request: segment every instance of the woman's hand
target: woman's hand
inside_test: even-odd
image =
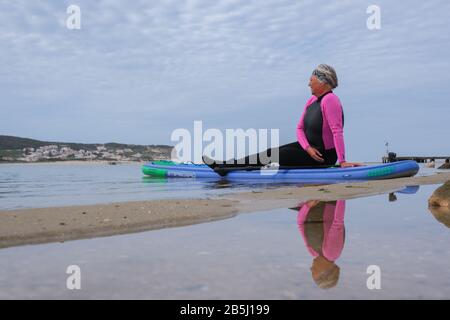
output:
[[[343,168],[350,167],[354,167],[363,166],[363,164],[361,163],[344,162],[343,162],[341,164],[340,162],[340,167]]]
[[[315,160],[319,162],[324,162],[324,158],[323,160],[322,155],[316,148],[310,146],[310,147],[307,148],[307,153]]]
[[[311,200],[307,202],[306,201],[306,205],[311,209],[313,207],[314,207],[320,203],[320,201],[318,200]]]

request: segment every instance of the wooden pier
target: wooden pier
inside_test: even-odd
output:
[[[433,161],[440,159],[440,160],[444,159],[446,163],[450,161],[450,156],[398,156],[394,153],[390,152],[387,156],[383,156],[382,161],[384,163],[400,161],[405,160],[413,160],[419,163],[425,163]]]

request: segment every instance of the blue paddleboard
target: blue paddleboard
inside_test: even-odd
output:
[[[350,181],[361,180],[359,181],[388,179],[414,176],[419,170],[419,165],[414,161],[408,160],[390,163],[346,168],[337,167],[310,169],[282,169],[276,170],[272,169],[250,170],[238,170],[229,172],[225,178],[228,180],[252,180],[309,181],[319,182],[330,181],[336,182],[343,181]],[[223,178],[205,164],[194,164],[178,163],[170,161],[154,161],[144,165],[141,170],[146,176],[184,178]]]

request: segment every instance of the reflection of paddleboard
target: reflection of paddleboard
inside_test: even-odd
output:
[[[142,182],[147,183],[151,183],[162,184],[167,182],[167,178],[163,177],[153,176],[145,176],[142,178]]]
[[[408,186],[403,189],[396,191],[396,193],[409,194],[416,194],[420,187],[421,186],[417,185],[415,186]]]
[[[284,169],[276,170],[272,169],[250,170],[238,170],[229,172],[225,178],[231,180],[278,180],[311,181],[323,182],[324,181],[335,181],[374,180],[414,176],[418,171],[420,166],[414,161],[408,160],[398,162],[357,167],[343,168],[336,167],[311,169]],[[177,163],[170,161],[153,161],[143,166],[142,171],[145,175],[161,177],[192,178],[222,178],[208,166],[204,164],[193,164]]]

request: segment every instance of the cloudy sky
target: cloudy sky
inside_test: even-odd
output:
[[[193,120],[202,120],[204,128],[280,128],[281,143],[295,142],[295,127],[310,93],[307,83],[311,72],[318,63],[326,63],[335,66],[341,84],[335,91],[343,104],[346,119],[345,136],[348,161],[379,160],[385,149],[384,145],[387,140],[398,154],[450,154],[450,91],[447,86],[450,81],[450,1],[408,1],[406,5],[397,1],[372,1],[350,0],[329,1],[297,0],[156,0],[60,1],[0,0],[0,133],[44,140],[83,142],[114,142],[149,144],[171,144],[170,135],[175,128],[193,129]],[[73,3],[81,8],[81,30],[70,30],[66,27],[67,7]],[[381,12],[381,30],[369,30],[366,25],[368,5],[379,5]]]

